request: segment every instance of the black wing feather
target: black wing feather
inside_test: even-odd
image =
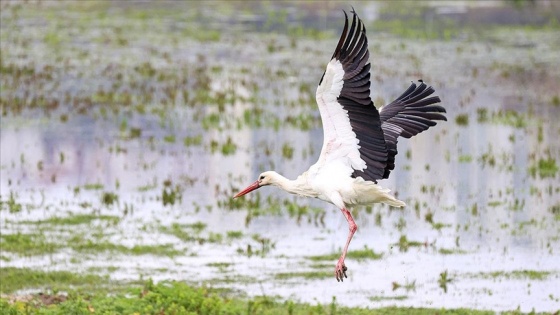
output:
[[[351,127],[359,141],[360,158],[367,164],[366,168],[359,170],[354,170],[353,177],[361,176],[365,180],[377,182],[378,179],[388,178],[390,171],[394,169],[394,162],[397,151],[398,136],[409,138],[435,125],[434,120],[446,120],[444,108],[435,104],[441,102],[438,96],[428,97],[436,91],[422,82],[418,87],[413,83],[407,90],[394,101],[382,109],[381,113],[376,109],[370,97],[370,69],[368,43],[365,26],[353,9],[353,16],[350,28],[347,14],[345,11],[345,24],[340,38],[332,57],[340,62],[344,71],[343,86],[337,101],[347,112]]]
[[[383,178],[388,178],[390,171],[394,169],[394,163],[395,157],[398,153],[396,149],[399,135],[405,138],[410,138],[427,129],[436,125],[437,120],[447,121],[446,117],[442,114],[447,112],[442,106],[432,104],[441,103],[439,96],[428,97],[436,91],[430,86],[428,87],[424,82],[420,81],[419,85],[412,83],[406,91],[394,101],[383,107],[380,113],[381,127],[385,135],[386,146],[389,148],[387,166]]]

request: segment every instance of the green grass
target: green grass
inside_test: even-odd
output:
[[[219,268],[227,268],[233,265],[232,263],[226,262],[215,262],[211,263],[208,263],[207,266]]]
[[[190,137],[188,136],[183,139],[183,142],[186,147],[193,146],[197,146],[202,144],[202,135],[196,135],[198,136],[194,136]]]
[[[398,246],[400,251],[405,252],[411,247],[420,247],[425,246],[425,243],[423,242],[415,241],[411,241],[405,236],[407,235],[401,235],[399,239],[399,242],[394,245]]]
[[[13,191],[11,191],[9,197],[7,201],[1,200],[0,201],[0,210],[4,210],[5,209],[9,210],[10,213],[15,213],[19,212],[23,209],[23,205],[20,203],[16,202],[15,195]]]
[[[163,233],[169,234],[174,236],[184,242],[190,242],[195,241],[199,239],[199,236],[193,233],[191,229],[188,229],[181,225],[176,223],[174,223],[170,226],[166,226],[160,227],[160,231]]]
[[[463,126],[467,126],[469,123],[469,118],[468,114],[458,114],[455,119],[457,124],[458,125]]]
[[[28,234],[23,234],[19,233],[13,234],[3,234],[0,237],[0,247],[3,252],[9,252],[18,254],[22,256],[42,255],[56,252],[62,245],[47,241],[44,235],[40,233]]]
[[[0,268],[0,291],[4,294],[13,292],[24,289],[42,289],[46,288],[68,289],[83,286],[90,286],[94,287],[108,282],[108,278],[90,274],[78,274],[65,271],[52,271],[36,270],[25,268],[5,267],[7,268]]]
[[[493,314],[493,312],[464,309],[452,310],[400,307],[392,307],[373,309],[338,306],[335,297],[329,305],[301,303],[290,300],[285,301],[267,296],[260,296],[248,299],[234,296],[229,292],[204,287],[196,288],[182,282],[170,281],[163,281],[156,284],[149,280],[141,286],[127,285],[110,294],[97,291],[85,292],[81,290],[68,289],[68,295],[46,293],[18,299],[18,296],[3,296],[0,300],[1,314],[47,314],[51,315],[62,314],[175,314],[179,315],[196,314],[253,314],[272,315],[289,314],[293,315],[352,314],[360,315],[371,314],[419,315],[438,314],[444,315]],[[69,287],[73,285],[81,287],[86,283],[107,280],[99,277],[88,275],[82,276],[66,272],[31,272],[26,269],[13,269],[2,273],[3,280],[8,280],[14,283],[21,283],[19,287],[11,286],[9,292],[21,288],[50,286],[54,283],[63,283]],[[395,297],[396,301],[402,297]],[[21,280],[17,281],[16,276]]]
[[[383,253],[376,253],[371,249],[365,247],[361,250],[348,251],[346,258],[348,259],[363,260],[371,259],[375,260],[383,258]],[[340,253],[331,253],[331,254],[312,256],[308,256],[307,258],[313,261],[339,260]]]
[[[88,183],[90,184],[85,184],[83,187],[84,190],[99,190],[103,189],[104,186],[102,184],[98,183]]]
[[[491,121],[496,124],[507,125],[516,128],[523,128],[527,126],[527,122],[529,118],[521,114],[516,111],[510,110],[504,111],[502,110],[492,114]]]
[[[470,274],[468,275],[475,278],[494,279],[502,278],[509,279],[521,279],[540,280],[544,280],[553,274],[553,272],[547,271],[525,270],[516,270],[508,272],[504,271],[487,272],[483,272],[475,274]]]
[[[549,158],[547,159],[539,159],[537,163],[529,168],[529,172],[531,176],[536,177],[537,173],[541,178],[551,177],[555,177],[557,172],[559,171],[559,168],[554,158]]]
[[[243,232],[241,231],[227,231],[226,233],[226,237],[229,239],[241,239],[243,236]]]
[[[279,280],[283,280],[293,278],[301,278],[309,280],[315,279],[319,279],[334,278],[334,271],[305,271],[301,272],[293,272],[279,273],[275,274],[275,279]]]
[[[106,215],[79,214],[78,214],[65,217],[52,217],[44,220],[32,221],[21,221],[20,223],[26,224],[47,225],[72,225],[89,224],[97,220],[101,221],[105,221],[111,224],[117,224],[120,220],[120,218],[116,216]]]
[[[443,255],[463,254],[467,253],[466,252],[466,251],[460,249],[454,248],[455,249],[444,248],[440,248],[439,250],[438,248],[438,253],[442,254]]]
[[[369,299],[374,302],[387,301],[391,300],[396,301],[402,301],[408,299],[408,296],[404,295],[400,295],[396,296],[378,296],[370,297]]]
[[[473,158],[471,155],[460,155],[458,159],[459,163],[468,163],[472,162]]]
[[[116,203],[117,203],[119,198],[117,197],[119,196],[114,193],[110,192],[104,192],[102,195],[101,200],[102,204],[103,204],[106,206],[111,206]]]
[[[376,33],[381,32],[386,32],[402,38],[427,40],[434,39],[450,40],[460,35],[463,31],[455,20],[447,18],[434,18],[427,24],[425,17],[430,9],[426,6],[419,5],[418,3],[413,1],[402,2],[393,2],[389,1],[384,3],[380,8],[380,18],[375,21],[368,29]]]
[[[135,245],[131,247],[128,247],[121,244],[117,244],[102,240],[95,240],[86,239],[80,235],[76,235],[69,242],[70,248],[81,253],[93,253],[112,252],[130,255],[152,255],[172,257],[183,254],[183,252],[175,249],[171,244],[151,245]]]

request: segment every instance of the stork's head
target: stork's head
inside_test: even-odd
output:
[[[240,192],[236,194],[233,198],[235,198],[240,197],[263,186],[272,185],[276,184],[276,179],[278,175],[276,172],[271,171],[267,171],[260,174],[257,180],[253,183]]]

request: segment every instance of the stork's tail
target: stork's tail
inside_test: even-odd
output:
[[[357,183],[361,184],[363,188],[367,190],[367,193],[364,194],[364,196],[368,196],[360,203],[366,204],[377,203],[384,203],[394,207],[405,207],[406,205],[404,202],[397,199],[392,195],[390,194],[390,190],[382,187],[381,186],[370,181],[363,181],[360,177],[357,181]]]
[[[384,200],[380,202],[382,202],[391,206],[396,207],[404,207],[406,206],[405,202],[402,201],[395,198],[394,196],[387,194],[387,198]]]

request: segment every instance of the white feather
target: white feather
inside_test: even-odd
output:
[[[317,173],[326,165],[332,163],[341,163],[345,170],[343,173],[352,174],[353,169],[362,170],[367,167],[365,162],[360,157],[358,140],[351,126],[347,111],[338,103],[337,99],[340,95],[343,85],[344,70],[340,61],[334,59],[329,62],[321,84],[318,87],[316,93],[316,99],[320,111],[324,133],[324,141],[320,156],[316,164],[310,168],[311,173]]]

